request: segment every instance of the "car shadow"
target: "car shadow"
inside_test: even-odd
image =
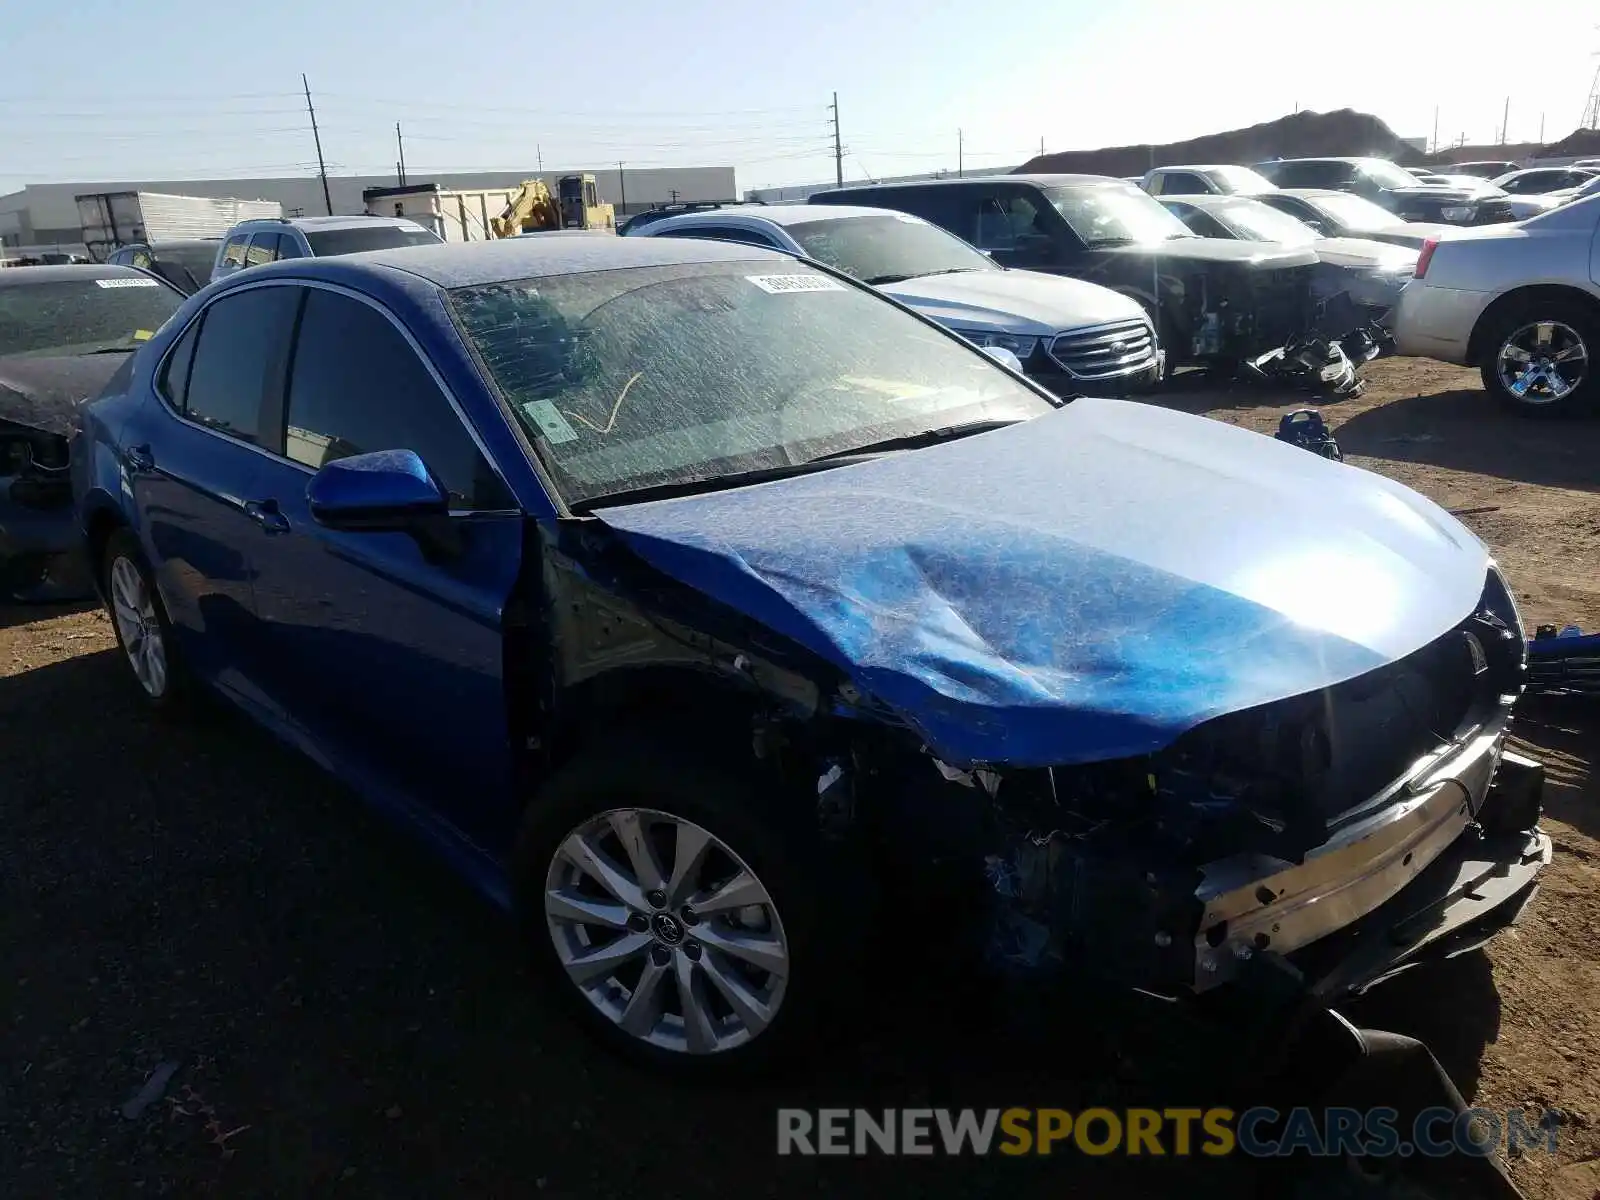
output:
[[[1239,1069],[1240,1043],[1175,1018],[1170,1006],[1131,996],[1086,999],[1083,989],[1003,984],[942,958],[938,924],[891,929],[886,945],[927,945],[932,962],[890,954],[846,982],[855,1001],[832,1026],[814,1053],[781,1078],[685,1087],[633,1068],[596,1049],[528,978],[514,929],[418,844],[374,815],[344,788],[230,709],[208,705],[200,719],[159,719],[142,705],[117,651],[109,648],[0,678],[0,724],[7,736],[6,786],[0,792],[0,874],[24,901],[8,921],[8,949],[27,977],[6,1013],[17,1054],[36,1067],[7,1088],[38,1165],[82,1136],[71,1187],[34,1176],[38,1194],[220,1191],[232,1195],[308,1195],[339,1189],[373,1195],[676,1195],[997,1197],[1242,1195],[1249,1165],[1236,1158],[1091,1156],[1061,1145],[1051,1157],[777,1157],[778,1108],[1158,1107],[1227,1104],[1226,1072]],[[1468,1095],[1477,1087],[1477,1055],[1498,1029],[1498,1003],[1481,954],[1403,975],[1372,997],[1387,1006],[1361,1022],[1423,1035]],[[164,1058],[180,1063],[169,1104],[142,1120],[100,1121]],[[191,1114],[198,1095],[236,1135],[226,1167]]]
[[[1544,808],[1547,815],[1600,842],[1600,776],[1589,766],[1600,743],[1600,699],[1580,696],[1527,696],[1518,705],[1512,747],[1542,762],[1545,768]]]
[[[1449,391],[1398,399],[1354,413],[1333,429],[1344,454],[1435,466],[1503,479],[1583,491],[1600,491],[1600,421],[1536,420],[1506,415],[1482,389]],[[1327,411],[1330,420],[1338,416],[1337,407]]]

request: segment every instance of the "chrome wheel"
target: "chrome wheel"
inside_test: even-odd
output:
[[[1542,321],[1521,326],[1505,340],[1497,354],[1496,369],[1500,383],[1507,393],[1520,402],[1532,405],[1550,404],[1563,400],[1584,384],[1588,369],[1587,347],[1579,333],[1569,325],[1558,321]]]
[[[784,998],[790,967],[789,945],[774,902],[752,869],[720,839],[695,823],[657,810],[629,808],[602,812],[571,831],[558,847],[547,872],[543,908],[556,954],[569,979],[595,1008],[628,1035],[658,1048],[694,1055],[707,1055],[742,1046],[758,1036],[774,1021]]]
[[[163,632],[151,593],[139,568],[128,558],[120,556],[113,560],[108,576],[113,615],[122,644],[135,677],[149,696],[158,700],[165,694],[168,682],[167,658]]]

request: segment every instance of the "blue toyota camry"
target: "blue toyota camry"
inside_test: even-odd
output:
[[[1513,597],[1480,541],[1438,507],[1388,480],[1216,422],[1119,400],[1061,401],[908,309],[816,264],[747,246],[682,239],[567,238],[428,247],[267,264],[196,293],[80,415],[70,461],[81,532],[133,681],[150,705],[175,712],[200,688],[222,695],[421,833],[492,898],[517,910],[537,973],[601,1039],[663,1067],[713,1071],[791,1050],[848,988],[864,947],[884,961],[930,947],[1031,977],[1062,970],[1177,996],[1247,985],[1239,964],[1270,950],[1331,996],[1488,937],[1519,914],[1549,853],[1526,766],[1501,761],[1502,736],[1525,669]],[[1470,898],[1453,881],[1486,863]]]

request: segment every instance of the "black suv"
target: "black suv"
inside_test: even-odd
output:
[[[1486,195],[1451,186],[1423,184],[1408,171],[1385,159],[1369,157],[1283,159],[1255,164],[1254,169],[1280,188],[1340,190],[1366,197],[1393,213],[1402,221],[1473,225],[1507,222],[1514,219],[1509,200],[1502,196]]]
[[[1088,175],[1009,175],[846,188],[812,194],[808,203],[876,206],[911,213],[958,235],[1005,266],[1071,276],[1100,284],[1138,300],[1157,322],[1159,342],[1168,352],[1167,365],[1236,363],[1280,347],[1311,324],[1311,283],[1317,259],[1311,250],[1197,237],[1150,195],[1123,180]]]

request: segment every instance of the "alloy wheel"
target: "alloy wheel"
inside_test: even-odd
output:
[[[625,808],[599,813],[571,831],[556,849],[547,873],[543,906],[556,955],[572,984],[595,1008],[627,1035],[661,1049],[693,1055],[717,1054],[751,1042],[772,1024],[783,1002],[790,971],[789,945],[775,903],[756,873],[724,841],[692,821],[653,809]]]
[[[130,667],[141,686],[152,699],[160,699],[167,689],[168,677],[167,657],[163,631],[153,598],[144,576],[136,564],[126,557],[118,556],[111,564],[109,578],[113,615]]]
[[[1558,321],[1540,321],[1519,327],[1504,341],[1497,355],[1496,368],[1502,387],[1519,402],[1532,405],[1543,405],[1563,400],[1584,383],[1588,369],[1587,348],[1580,334],[1570,326]]]

